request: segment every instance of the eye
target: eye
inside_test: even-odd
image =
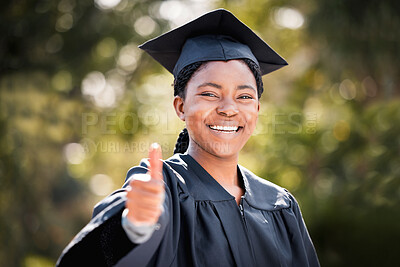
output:
[[[214,93],[208,92],[204,92],[199,95],[203,96],[212,97],[217,97]]]
[[[250,95],[243,95],[239,96],[239,99],[254,99],[254,97]]]

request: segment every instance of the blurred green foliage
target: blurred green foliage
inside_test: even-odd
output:
[[[322,266],[393,266],[398,260],[400,229],[400,131],[399,67],[400,22],[398,1],[323,0],[173,1],[40,0],[2,1],[0,8],[0,259],[2,266],[52,266],[70,239],[88,222],[94,204],[122,184],[126,171],[146,155],[149,144],[157,140],[163,147],[164,158],[171,156],[176,138],[183,125],[176,117],[172,109],[172,77],[135,46],[208,10],[220,7],[228,8],[259,34],[274,48],[290,62],[289,66],[265,77],[265,89],[257,130],[241,153],[241,163],[259,175],[289,189],[298,199],[321,261]]]

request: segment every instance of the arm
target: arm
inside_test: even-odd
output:
[[[95,216],[92,219],[73,239],[64,250],[56,265],[59,266],[111,266],[118,256],[123,256],[137,246],[129,240],[121,226],[121,216],[126,196],[125,192],[118,192],[103,200],[97,207],[101,205],[103,209]],[[107,250],[106,247],[112,247]]]
[[[125,208],[125,209],[122,214],[122,226],[129,239],[130,239],[132,243],[139,244],[146,242],[151,236],[153,233],[155,229],[159,227],[159,224],[157,224],[137,225],[133,223],[127,218],[127,214],[129,210]]]
[[[128,172],[126,182],[123,188],[118,190],[98,204],[94,209],[92,220],[83,228],[64,250],[57,263],[57,266],[110,266],[128,260],[132,262],[137,266],[145,265],[150,259],[157,249],[162,239],[164,232],[169,220],[168,208],[169,198],[169,191],[166,187],[166,196],[163,205],[164,211],[158,220],[161,226],[159,230],[150,235],[150,239],[142,244],[133,243],[128,236],[122,226],[122,213],[126,206],[128,186],[132,177],[136,174],[143,174],[148,172],[147,164],[142,161],[141,166],[133,168]]]
[[[161,147],[155,143],[150,147],[149,156],[150,165],[149,170],[146,174],[133,175],[129,184],[127,196],[126,207],[123,213],[122,220],[122,225],[130,240],[135,243],[143,243],[149,239],[157,225],[157,222],[163,210],[162,205],[164,201],[165,193],[165,187],[162,172]]]

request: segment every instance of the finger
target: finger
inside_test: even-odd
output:
[[[135,180],[130,183],[130,186],[129,190],[130,190],[134,188],[138,190],[146,191],[150,193],[160,193],[164,192],[164,183],[158,180],[143,181],[141,180]]]
[[[153,224],[156,223],[161,213],[160,211],[155,212],[146,210],[142,210],[136,211],[136,210],[129,214],[128,213],[128,218],[134,223],[138,224],[139,223]]]
[[[128,200],[134,200],[140,203],[149,202],[155,203],[159,204],[159,203],[163,202],[164,198],[164,192],[154,192],[145,191],[138,189],[132,188],[132,190],[128,191],[127,196]]]
[[[139,204],[133,201],[129,201],[131,202],[127,202],[126,208],[127,206],[130,210],[137,211],[147,210],[155,212],[158,211],[162,210],[160,203],[155,205],[151,203],[141,203]]]
[[[161,213],[161,211],[160,209],[156,210],[143,209],[143,210],[138,211],[136,215],[141,216],[143,217],[141,218],[149,218],[153,219],[154,218],[157,222],[157,220]]]
[[[160,144],[154,143],[150,146],[149,154],[150,168],[149,167],[150,174],[152,179],[159,180],[163,180],[162,173],[162,159],[161,161],[162,155]]]
[[[151,224],[156,223],[161,213],[161,210],[155,211],[150,211],[146,209],[141,209],[137,207],[134,209],[128,208],[129,211],[127,215],[130,220],[135,223],[147,223]]]

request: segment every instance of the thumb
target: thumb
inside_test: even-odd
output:
[[[162,153],[160,145],[156,143],[154,143],[150,146],[149,153],[149,158],[150,166],[149,170],[151,178],[152,179],[159,180],[163,180],[162,173],[162,166],[163,164],[161,158],[162,160]]]

